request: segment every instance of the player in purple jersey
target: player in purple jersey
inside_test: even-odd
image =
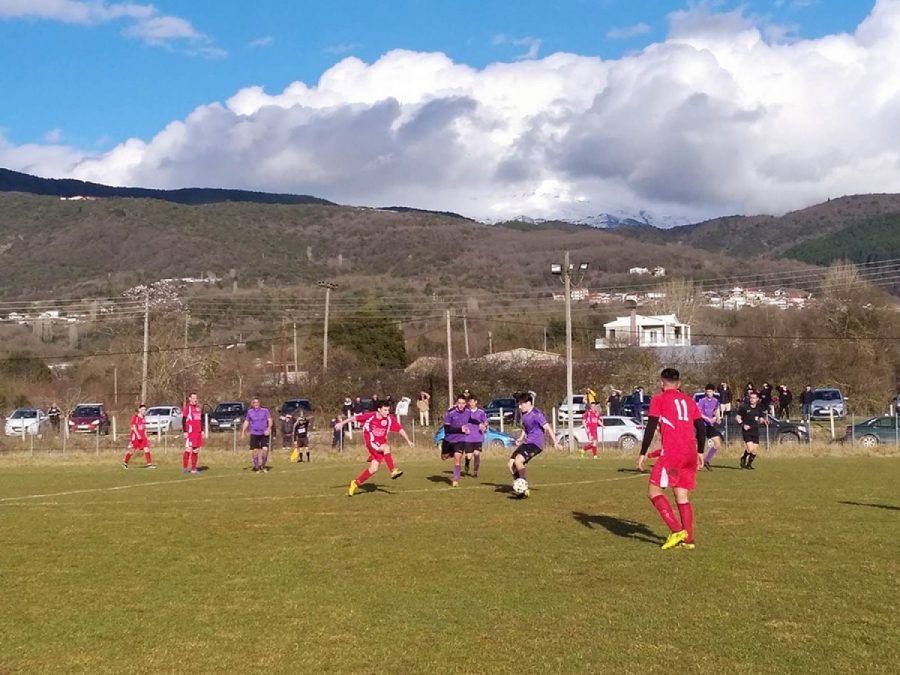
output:
[[[704,467],[707,471],[712,470],[711,461],[717,451],[721,449],[722,435],[716,425],[721,418],[720,405],[719,401],[715,396],[715,386],[711,383],[706,385],[704,397],[697,402],[704,424],[707,442],[711,441],[713,446],[709,448],[704,460]]]
[[[477,477],[480,466],[481,454],[483,449],[484,435],[488,427],[488,418],[486,412],[478,406],[478,397],[470,393],[467,403],[467,409],[469,413],[469,433],[466,439],[467,445],[465,457],[465,471],[468,475],[470,468],[470,463],[474,458],[474,468],[473,477]]]
[[[444,460],[452,457],[454,462],[452,487],[458,487],[461,473],[461,460],[468,447],[467,439],[471,430],[469,422],[470,414],[467,405],[467,394],[458,394],[455,400],[455,404],[445,413],[443,422],[444,432],[444,438],[441,445],[441,459]]]
[[[514,479],[527,479],[526,464],[543,451],[545,436],[548,432],[553,440],[554,447],[558,449],[559,445],[552,433],[552,429],[543,412],[534,406],[533,395],[529,392],[515,394],[515,398],[521,417],[522,430],[517,440],[517,446],[510,457],[508,465]],[[527,490],[519,497],[528,497],[531,493]]]
[[[268,409],[262,408],[258,398],[253,398],[241,428],[241,439],[245,439],[248,429],[250,436],[250,446],[254,472],[268,472],[267,461],[272,428],[272,418]]]

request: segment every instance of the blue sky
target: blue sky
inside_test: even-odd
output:
[[[205,37],[202,41],[172,39],[156,45],[121,34],[132,22],[120,19],[83,25],[28,17],[0,19],[0,91],[4,92],[0,126],[8,140],[19,143],[39,142],[49,134],[82,147],[107,147],[132,136],[148,138],[171,120],[182,117],[200,104],[227,98],[244,86],[259,85],[273,92],[296,80],[314,84],[325,70],[349,54],[370,63],[393,48],[444,52],[458,63],[481,67],[493,62],[517,60],[533,49],[541,56],[560,51],[612,59],[666,37],[669,13],[689,6],[687,2],[670,0],[557,0],[549,3],[500,0],[392,0],[388,1],[332,0],[325,2],[266,0],[250,3],[215,0],[156,0],[153,4],[161,14],[183,18]],[[853,30],[871,9],[871,2],[848,0],[709,2],[718,12],[746,6],[748,13],[791,30],[791,37],[806,38]],[[194,53],[198,46],[222,51]]]
[[[900,179],[900,0],[581,0],[331,1],[115,0],[0,0],[0,166],[43,176],[79,178],[108,184],[166,188],[209,186],[311,194],[343,203],[376,206],[397,204],[458,212],[487,221],[524,216],[583,220],[605,213],[636,215],[672,224],[732,213],[782,213],[846,194],[899,191]]]

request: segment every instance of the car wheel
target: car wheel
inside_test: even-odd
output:
[[[496,449],[501,449],[505,447],[503,440],[495,439],[490,442],[490,447]]]
[[[632,450],[637,447],[637,439],[634,435],[626,434],[619,438],[618,444],[621,449],[628,450]]]
[[[859,442],[863,447],[870,448],[874,448],[879,444],[879,440],[877,436],[870,434],[868,434],[860,438]]]
[[[778,436],[778,440],[779,444],[797,444],[800,440],[799,436],[793,433],[784,433]]]
[[[568,449],[569,445],[569,437],[567,434],[560,437],[558,442],[560,447],[564,449]]]

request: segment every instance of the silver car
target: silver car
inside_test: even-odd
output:
[[[146,433],[150,434],[180,432],[182,429],[182,409],[178,406],[153,406],[147,410],[145,418]]]
[[[9,436],[38,435],[42,433],[49,422],[49,418],[43,410],[32,408],[18,408],[11,413],[7,418],[5,424],[5,434]]]
[[[616,445],[625,450],[634,450],[638,448],[643,439],[644,425],[637,420],[623,416],[607,416],[600,418],[603,426],[598,429],[598,440],[601,445]],[[587,430],[584,426],[579,426],[574,429],[574,436],[576,445],[584,445],[588,443]],[[568,442],[568,429],[562,428],[557,431],[556,437],[560,445],[567,448]]]
[[[833,388],[818,388],[813,391],[813,399],[810,405],[810,416],[814,419],[829,419],[832,414],[832,410],[834,418],[843,418],[847,415],[846,401],[839,389]]]

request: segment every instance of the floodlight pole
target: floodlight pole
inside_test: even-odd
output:
[[[325,288],[326,292],[325,303],[324,328],[323,335],[323,372],[327,371],[328,363],[328,336],[329,322],[330,300],[330,294],[331,290],[336,289],[338,285],[331,282],[320,281],[316,284],[321,287]]]
[[[572,455],[575,451],[574,418],[573,363],[572,328],[571,305],[571,287],[570,256],[567,250],[564,257],[563,275],[565,290],[566,334],[566,376],[568,407],[567,430],[569,451]]]
[[[149,288],[145,291],[144,298],[144,315],[143,338],[142,363],[141,395],[140,402],[142,405],[147,401],[148,379],[149,351]]]

